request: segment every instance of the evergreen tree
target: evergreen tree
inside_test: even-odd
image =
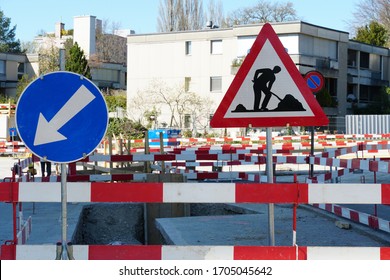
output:
[[[369,25],[366,25],[357,29],[357,32],[355,40],[361,42],[377,46],[385,46],[389,38],[389,36],[388,32],[384,26],[379,23],[375,21],[371,21]]]
[[[16,26],[11,27],[11,19],[5,16],[2,10],[0,10],[0,52],[15,53],[21,53],[20,41],[15,39],[15,36]]]
[[[65,70],[68,71],[80,74],[84,76],[89,79],[91,79],[91,75],[89,65],[88,67],[88,62],[85,56],[83,51],[76,42],[75,42],[71,48],[70,47],[69,52],[66,58],[65,66]]]

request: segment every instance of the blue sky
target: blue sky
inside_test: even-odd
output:
[[[0,9],[4,12],[5,16],[10,17],[12,26],[17,24],[16,37],[22,41],[31,41],[40,31],[53,32],[56,21],[65,23],[65,28],[69,29],[73,28],[73,17],[81,15],[93,15],[100,19],[118,23],[120,24],[121,29],[131,29],[136,31],[136,33],[151,33],[156,32],[158,9],[160,0],[143,0],[139,1],[127,0],[69,0],[63,1],[41,0],[0,0]],[[310,23],[344,31],[350,31],[348,23],[353,17],[353,12],[357,4],[361,0],[289,0],[297,11],[299,17],[303,20]],[[257,0],[222,0],[225,15],[230,12],[239,8],[250,6],[259,1]],[[204,0],[204,7],[207,7],[208,0]],[[288,1],[281,0],[277,2],[284,3]]]

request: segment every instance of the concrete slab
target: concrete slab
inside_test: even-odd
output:
[[[229,215],[221,216],[211,216],[176,218],[165,218],[156,220],[157,226],[160,230],[167,244],[172,245],[256,245],[266,246],[269,245],[268,215],[268,205],[264,204],[250,204],[250,211],[256,211],[260,214]],[[297,216],[297,244],[301,246],[351,246],[372,247],[390,246],[390,234],[384,233],[375,233],[357,224],[353,224],[352,229],[350,230],[341,229],[335,226],[335,221],[341,219],[322,213],[314,208],[309,210],[307,206],[302,205],[298,207]],[[293,213],[291,205],[275,205],[275,245],[280,246],[291,246],[293,243],[292,218]],[[236,207],[242,207],[242,205],[236,205]]]

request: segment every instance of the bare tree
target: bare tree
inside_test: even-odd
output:
[[[274,6],[274,12],[272,15],[273,20],[271,21],[277,22],[281,22],[292,21],[297,19],[296,11],[293,6],[293,3],[289,2],[288,2],[284,4],[280,3],[275,3]]]
[[[360,0],[360,2],[356,5],[356,9],[354,13],[353,12],[354,18],[352,22],[352,26],[355,30],[359,27],[366,25],[373,21],[377,22],[381,24],[390,32],[390,0]]]
[[[119,63],[126,64],[127,58],[127,54],[126,38],[118,36],[113,33],[120,28],[120,23],[114,22],[109,22],[108,20],[104,20],[101,29],[97,29],[96,40],[96,54],[92,58],[93,63],[100,62],[104,62]]]
[[[202,29],[205,23],[204,18],[204,16],[202,0],[183,0],[183,3],[181,17],[181,22],[187,23],[182,26],[184,29],[182,30],[197,30]]]
[[[191,116],[192,120],[193,128],[192,126],[193,131],[192,135],[196,136],[198,130],[202,130],[204,134],[208,134],[207,133],[210,126],[210,115],[215,111],[211,108],[214,108],[214,102],[210,98],[206,97],[202,97],[194,93],[193,92],[191,103],[185,108],[185,112]]]
[[[204,124],[208,122],[209,111],[211,101],[201,97],[197,93],[185,91],[184,86],[180,85],[169,86],[160,80],[153,80],[146,89],[138,92],[128,103],[129,105],[128,110],[131,118],[142,123],[148,123],[149,121],[145,115],[152,110],[158,112],[169,112],[169,119],[168,126],[182,128],[184,125],[184,119],[187,114],[192,116],[194,125],[201,124],[203,129]]]
[[[22,41],[21,44],[21,49],[25,50],[27,54],[28,53],[38,53],[38,49],[39,47],[37,43],[33,41]]]
[[[60,70],[60,58],[59,49],[55,44],[54,40],[47,41],[45,46],[40,48],[38,52],[39,68],[39,75],[43,75],[48,73],[51,72]]]
[[[157,22],[159,32],[171,32],[176,30],[177,21],[175,13],[176,12],[177,4],[177,0],[160,0],[159,9],[159,14]]]
[[[157,22],[157,28],[159,32],[167,32],[189,30],[199,30],[205,25],[204,18],[203,5],[202,0],[160,0],[159,11]]]
[[[170,118],[169,127],[182,127],[183,124],[185,108],[189,106],[193,100],[192,101],[192,96],[185,91],[183,86],[178,85],[174,86],[169,86],[160,81],[155,80],[149,89],[149,94],[155,98],[149,99],[154,101],[156,106],[164,107],[168,107],[170,112]]]
[[[296,11],[293,6],[293,3],[289,2],[285,3],[273,2],[264,0],[260,0],[258,3],[253,6],[242,8],[232,12],[227,18],[227,24],[230,26],[236,25],[249,24],[271,22],[279,22],[296,20],[298,19]]]
[[[227,27],[226,25],[226,21],[223,10],[223,5],[221,0],[217,0],[219,1],[217,2],[214,0],[209,0],[209,3],[207,11],[205,12],[206,18],[209,21],[213,21],[214,24],[221,27]]]

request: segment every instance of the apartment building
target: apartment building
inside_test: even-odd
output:
[[[85,53],[87,58],[92,59],[96,49],[96,33],[103,23],[94,16],[79,16],[74,18],[74,30],[65,30],[65,25],[62,23],[55,24],[55,30],[56,31],[35,37],[36,50],[54,47],[60,49],[59,68],[64,70],[64,45],[66,40],[70,39],[78,43]],[[16,90],[19,79],[26,74],[31,78],[39,75],[40,54],[37,51],[29,54],[20,54],[0,53],[0,96],[13,99],[16,97]],[[121,43],[122,49],[118,48],[118,52],[123,56],[123,62],[121,63],[106,61],[90,61],[90,65],[92,80],[101,90],[114,89],[126,89],[126,36],[134,32],[129,30],[121,30],[118,35],[112,35],[116,41],[113,43],[117,44]],[[0,139],[9,139],[9,135],[8,128],[15,126],[13,115],[7,116],[0,114]]]
[[[96,18],[96,16],[88,15],[83,16],[75,16],[73,19],[73,30],[65,30],[65,24],[60,22],[55,24],[55,31],[51,33],[41,35],[34,38],[34,41],[38,49],[43,48],[47,48],[54,46],[60,49],[64,49],[64,45],[66,40],[70,39],[77,43],[84,52],[86,57],[90,62],[89,67],[90,65],[92,80],[100,89],[126,89],[126,62],[125,57],[122,62],[105,61],[96,61],[96,41],[97,35],[102,29],[102,20]],[[124,54],[126,51],[126,35],[119,36],[117,35],[108,35],[114,37],[111,39],[116,41],[116,45],[123,45],[123,50],[120,51]],[[59,65],[63,65],[64,61],[60,59]]]
[[[66,30],[64,23],[56,23],[54,32],[38,36],[33,39],[36,46],[36,50],[55,47],[63,51],[66,40],[70,39],[78,43],[83,50],[87,59],[92,59],[96,51],[96,30],[100,28],[102,23],[94,16],[79,16],[74,18],[74,29],[70,32]],[[18,55],[14,54],[0,53],[0,94],[9,97],[15,97],[17,82],[24,73],[32,77],[39,75],[39,54],[35,52],[28,54],[22,54]],[[100,89],[126,89],[126,64],[125,58],[127,33],[122,30],[121,36],[116,35],[112,35],[117,42],[122,42],[123,50],[119,50],[122,54],[124,58],[122,63],[107,61],[91,61],[90,65],[92,80]],[[64,52],[60,50],[60,58],[58,63],[61,69],[64,69]]]
[[[33,76],[36,70],[35,66],[35,62],[37,59],[37,57],[33,55],[17,54],[4,53],[0,53],[0,96],[12,98],[16,96],[16,89],[18,81],[24,74],[29,74],[27,75]]]
[[[196,93],[211,100],[208,115],[202,115],[209,120],[231,83],[237,70],[234,66],[235,62],[246,56],[263,25],[261,24],[237,26],[225,29],[208,29],[193,31],[153,34],[143,34],[127,36],[128,65],[127,70],[127,95],[130,100],[149,87],[153,81],[160,80],[168,84],[181,84],[186,91]],[[351,104],[363,107],[375,100],[381,86],[389,86],[390,74],[390,49],[367,45],[349,40],[349,33],[315,25],[300,21],[297,22],[271,23],[286,50],[302,75],[310,71],[316,70],[322,73],[325,79],[325,86],[331,96],[333,101],[331,106],[324,109],[332,124],[332,129],[336,129],[345,124],[336,121],[341,117],[351,113]],[[196,126],[194,112],[188,112],[185,116],[182,129],[199,130]],[[169,112],[163,106],[157,120],[158,124],[169,123]],[[128,102],[128,111],[134,112],[135,108]],[[238,132],[233,130],[233,134]]]

